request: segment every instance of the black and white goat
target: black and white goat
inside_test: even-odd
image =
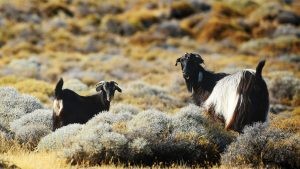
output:
[[[118,92],[122,92],[117,83],[113,81],[108,82],[104,81],[99,82],[96,86],[96,91],[99,93],[89,96],[81,96],[71,90],[67,89],[62,89],[63,85],[63,79],[60,79],[56,86],[55,91],[55,98],[53,106],[53,131],[60,127],[73,123],[78,123],[82,124],[85,123],[95,115],[102,111],[108,111],[110,107],[110,103],[114,96],[116,89]]]
[[[199,54],[187,53],[176,60],[176,66],[178,62],[181,64],[182,72],[189,92],[192,92],[193,99],[197,105],[205,107],[213,116],[224,120],[226,129],[232,129],[236,131],[241,132],[245,125],[251,124],[255,122],[266,122],[269,108],[269,96],[267,86],[261,74],[266,61],[260,61],[256,68],[256,71],[251,69],[245,69],[232,74],[220,73],[214,73],[206,70],[201,66],[204,62]]]

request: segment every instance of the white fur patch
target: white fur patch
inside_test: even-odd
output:
[[[240,71],[225,77],[222,79],[218,81],[211,94],[205,102],[204,106],[207,110],[210,106],[214,106],[214,110],[216,114],[223,116],[225,120],[225,124],[228,125],[233,117],[235,108],[236,108],[239,96],[237,93],[237,89],[238,87],[244,72],[248,71],[254,74],[255,72],[254,70],[250,69],[247,69]]]
[[[53,111],[55,112],[56,116],[59,116],[62,111],[63,107],[63,101],[61,100],[56,100],[55,98],[53,105]]]

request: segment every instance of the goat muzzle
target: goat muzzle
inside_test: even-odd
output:
[[[114,95],[111,95],[107,94],[107,101],[111,102],[110,101],[114,98]]]

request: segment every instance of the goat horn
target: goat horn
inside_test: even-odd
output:
[[[114,81],[111,81],[116,85],[118,85],[118,83]]]
[[[97,87],[102,85],[106,82],[105,81],[101,81],[97,83],[96,86]]]

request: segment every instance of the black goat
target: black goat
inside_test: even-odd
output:
[[[200,65],[204,62],[200,55],[191,53],[191,54],[186,53],[185,55],[177,59],[176,62],[175,67],[179,62],[181,65],[183,75],[188,91],[192,93],[192,96],[194,101],[196,105],[201,106],[207,98],[208,98],[215,86],[218,81],[228,75],[229,74],[223,73],[215,73],[208,71],[207,71]]]
[[[56,86],[55,91],[55,98],[53,106],[53,131],[60,127],[73,123],[78,123],[82,124],[85,123],[95,115],[102,111],[108,111],[110,107],[110,103],[114,96],[115,90],[122,92],[117,83],[113,81],[107,82],[103,81],[99,82],[96,86],[96,91],[99,93],[89,96],[81,96],[71,90],[67,89],[62,89],[63,83],[63,79],[60,79]]]
[[[176,65],[180,62],[188,90],[193,93],[192,95],[194,100],[197,105],[205,107],[213,116],[225,120],[225,129],[232,129],[236,131],[241,132],[245,125],[251,124],[255,122],[266,122],[269,108],[269,96],[267,86],[261,74],[266,61],[260,61],[256,69],[257,70],[245,69],[230,75],[225,73],[215,73],[207,71],[200,65],[204,62],[199,54],[187,53],[176,60]]]

